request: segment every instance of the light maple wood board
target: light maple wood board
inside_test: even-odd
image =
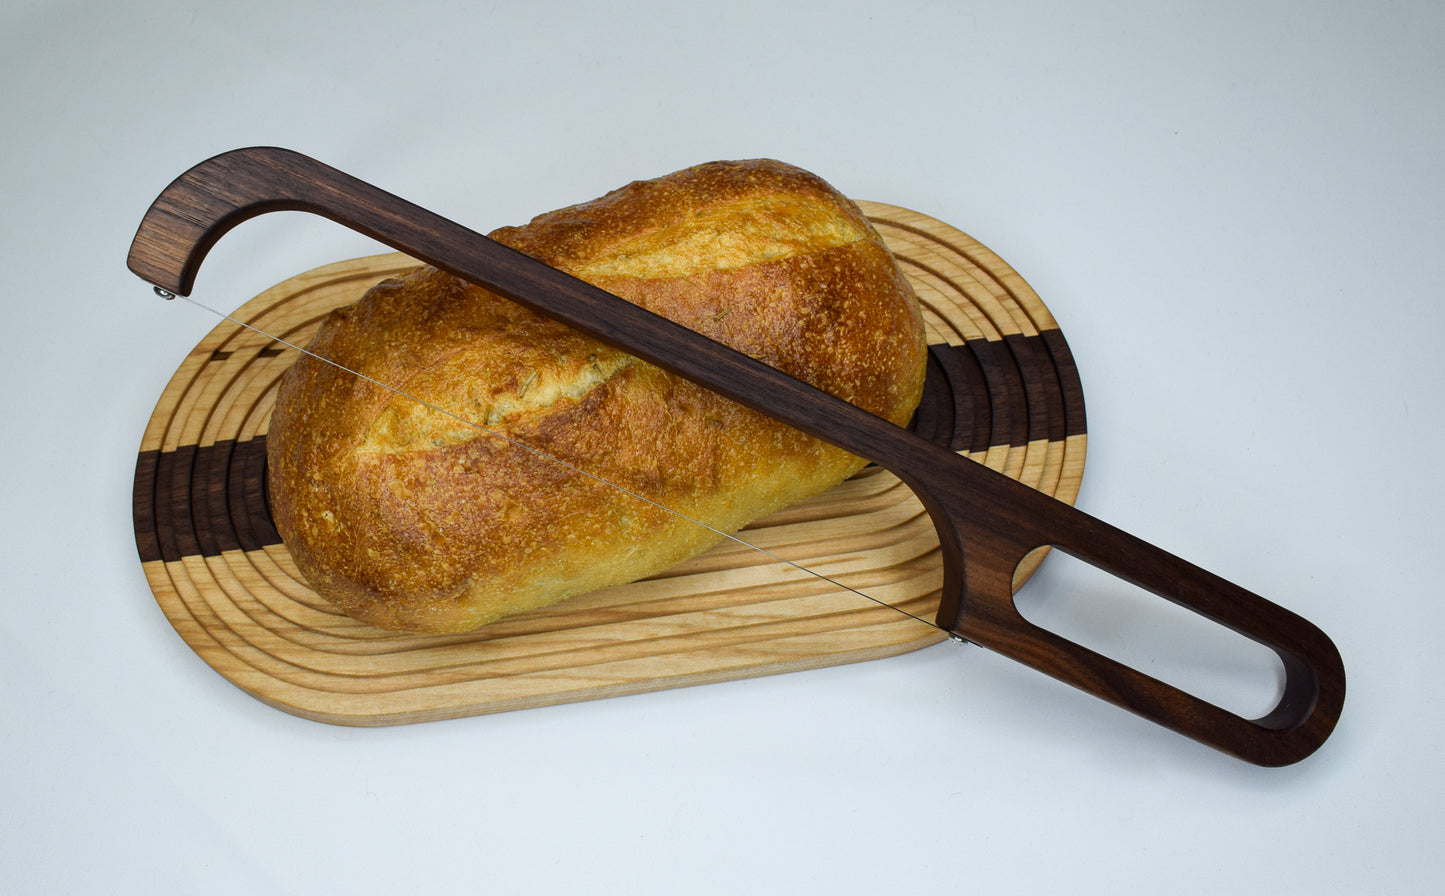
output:
[[[157,602],[184,641],[217,672],[261,701],[306,718],[347,725],[401,724],[599,698],[883,658],[935,644],[947,636],[931,625],[943,573],[933,526],[915,497],[890,474],[872,467],[829,492],[755,523],[742,536],[773,556],[731,542],[652,579],[589,594],[462,635],[430,636],[385,632],[348,619],[310,591],[273,528],[265,498],[265,437],[277,381],[298,352],[246,328],[225,321],[188,354],[158,401],[140,448],[133,501],[138,552]],[[923,303],[931,344],[929,385],[914,431],[1071,504],[1078,493],[1086,447],[1082,388],[1066,343],[1043,302],[1003,260],[956,228],[903,208],[860,203],[896,256]],[[402,254],[387,254],[333,264],[287,280],[247,303],[232,316],[298,346],[305,344],[328,311],[358,299],[371,285],[417,264]],[[1044,557],[1039,553],[1018,569],[1020,586]]]

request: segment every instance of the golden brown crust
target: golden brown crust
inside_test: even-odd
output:
[[[432,408],[305,357],[283,377],[268,436],[271,494],[276,525],[304,575],[317,592],[354,617],[379,627],[417,631],[460,631],[580,593],[645,577],[711,547],[721,536],[591,478],[618,484],[725,532],[833,486],[863,466],[858,459],[439,271],[427,267],[372,289],[361,301],[328,317],[311,348],[319,354],[406,392]],[[812,174],[774,161],[713,163],[623,188],[597,200],[540,216],[525,227],[500,229],[492,237],[901,424],[907,422],[921,395],[926,348],[917,302],[891,256],[856,208]],[[571,465],[572,469],[519,447],[517,441]]]

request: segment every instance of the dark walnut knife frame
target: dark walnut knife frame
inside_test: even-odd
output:
[[[163,290],[188,296],[203,258],[220,237],[242,221],[271,211],[294,210],[318,214],[542,313],[873,462],[896,475],[921,501],[936,528],[943,556],[944,574],[938,626],[1226,753],[1265,767],[1292,764],[1313,753],[1331,734],[1342,711],[1346,679],[1340,654],[1328,636],[1302,617],[1045,494],[855,407],[751,358],[316,160],[278,147],[230,151],[197,165],[168,186],[145,214],[127,260],[133,273]],[[1013,572],[1028,553],[1050,545],[1271,648],[1282,662],[1286,680],[1276,708],[1259,719],[1246,719],[1025,621],[1013,602]]]

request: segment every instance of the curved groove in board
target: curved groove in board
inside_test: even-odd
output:
[[[909,240],[909,264],[918,266],[963,293],[991,325],[986,345],[1006,347],[1010,352],[988,351],[979,357],[989,382],[987,392],[993,399],[995,429],[991,444],[1009,447],[1002,468],[1007,474],[1037,488],[1040,482],[1034,474],[1044,469],[1039,459],[1030,457],[1031,435],[1039,431],[1040,414],[1047,413],[1039,407],[1040,372],[1032,368],[1031,340],[1015,338],[1037,336],[1038,331],[1028,313],[1017,304],[1007,288],[955,246],[946,245],[918,230],[886,221],[879,214],[876,226],[897,241],[899,232]]]
[[[978,327],[981,339],[969,342],[975,349],[976,360],[987,382],[983,393],[989,397],[989,423],[993,427],[985,442],[989,449],[983,460],[988,465],[1018,479],[1027,466],[1025,453],[1019,446],[1027,441],[1028,421],[1021,412],[1027,409],[1022,393],[1023,379],[1015,360],[996,349],[1013,335],[1037,335],[1020,326],[1019,317],[999,301],[1000,287],[980,277],[981,273],[962,263],[959,255],[942,253],[933,241],[916,239],[913,231],[903,230],[907,248],[902,263],[909,276],[930,278],[954,293],[964,297],[973,313],[970,318]],[[900,240],[886,221],[875,221],[875,225],[886,240]]]
[[[308,588],[274,532],[265,498],[264,441],[277,381],[296,353],[234,323],[222,322],[187,356],[159,400],[143,438],[134,491],[137,543],[154,596],[182,638],[219,673],[270,705],[311,719],[353,725],[394,724],[507,710],[790,671],[895,655],[943,640],[942,632],[731,542],[652,579],[592,594],[462,635],[426,636],[373,630],[338,613]],[[936,351],[929,365],[936,388],[916,420],[919,432],[1065,501],[1076,496],[1083,465],[1082,391],[1066,345],[1042,302],[1002,260],[954,228],[902,208],[861,202],[918,292]],[[912,493],[887,472],[873,467],[833,491],[749,526],[747,537],[916,616],[932,618],[942,566],[931,522]],[[296,344],[305,344],[330,309],[353,301],[377,281],[415,267],[413,260],[394,254],[330,265],[277,284],[233,314]],[[1019,568],[1018,585],[1030,575],[1041,555]]]
[[[1045,464],[1048,468],[1068,472],[1053,481],[1053,488],[1041,489],[1057,498],[1072,503],[1077,497],[1086,451],[1086,426],[1082,390],[1072,355],[1052,314],[1031,286],[996,254],[973,238],[951,226],[913,211],[880,203],[859,202],[873,223],[890,243],[908,244],[912,249],[926,244],[938,250],[929,256],[955,254],[966,261],[969,270],[985,272],[997,287],[996,295],[1007,297],[1007,302],[1018,310],[1018,316],[1010,315],[1013,320],[1027,320],[1044,339],[1062,404],[1058,423],[1067,434],[1061,447],[1055,438],[1050,440],[1050,454],[1058,456]]]

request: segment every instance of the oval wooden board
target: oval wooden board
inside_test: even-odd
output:
[[[890,656],[935,644],[946,636],[928,623],[937,608],[942,568],[932,524],[915,497],[890,474],[871,467],[828,493],[751,525],[743,537],[788,562],[730,543],[652,579],[583,596],[463,635],[425,636],[378,631],[341,615],[307,587],[272,526],[266,504],[264,440],[277,381],[297,351],[227,321],[211,332],[185,359],[158,402],[141,446],[133,493],[137,544],[154,597],[183,640],[222,676],[266,703],[304,717],[343,725],[386,725],[472,715],[807,669]],[[899,260],[924,305],[931,343],[929,390],[913,426],[917,432],[1072,504],[1082,477],[1086,444],[1082,392],[1068,347],[1043,302],[1012,269],[978,242],[944,223],[892,205],[860,203]],[[245,304],[233,317],[303,346],[329,310],[354,301],[376,282],[415,266],[405,255],[388,254],[330,265],[287,280]],[[1019,569],[1017,586],[1036,568],[1040,554]],[[827,575],[821,580],[790,563]]]

